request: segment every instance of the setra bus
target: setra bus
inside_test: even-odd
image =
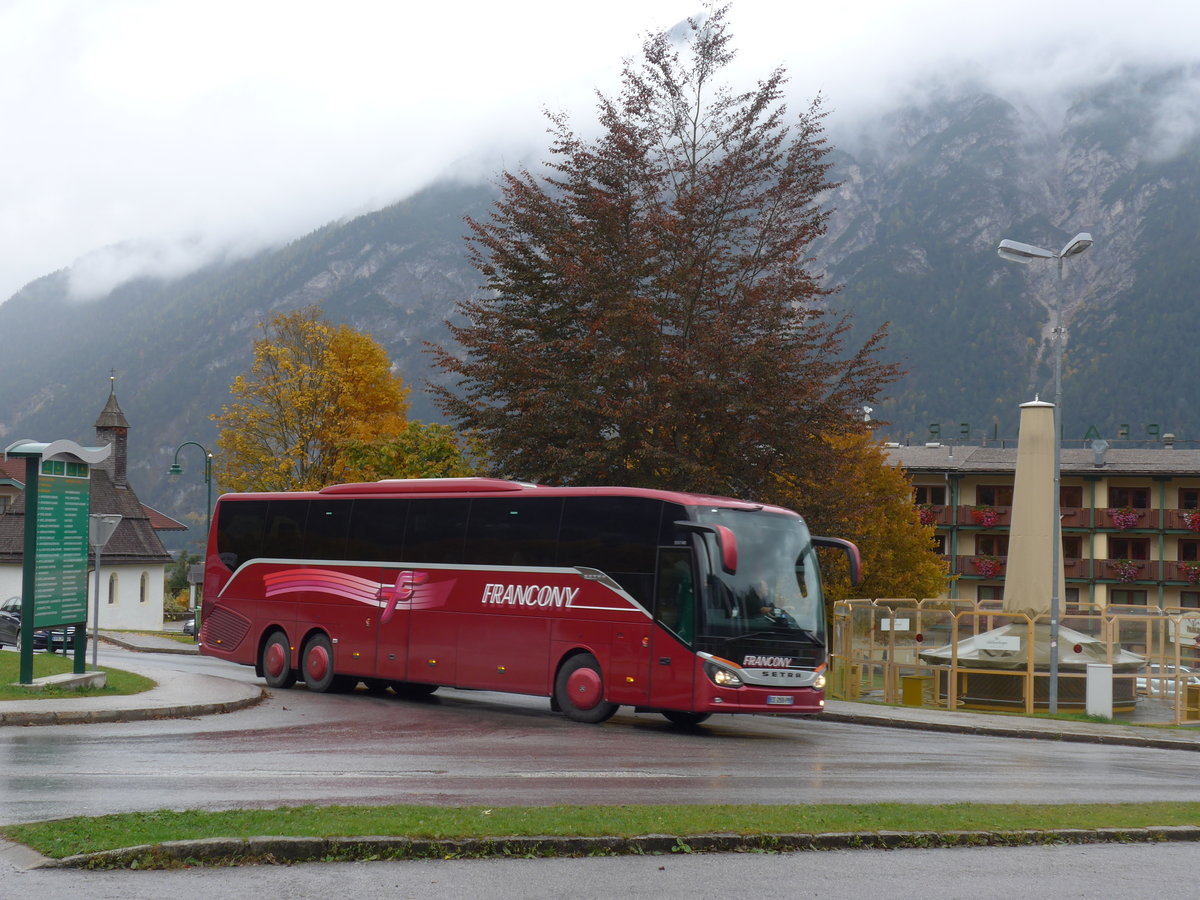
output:
[[[838,547],[850,557],[852,579],[858,579],[859,551],[849,541],[811,536],[802,517],[786,509],[731,499],[657,490],[613,487],[549,487],[491,478],[391,480],[330,486],[315,492],[224,494],[216,506],[207,550],[199,641],[204,654],[251,666],[272,688],[288,688],[300,680],[317,693],[366,687],[409,695],[430,694],[440,686],[548,696],[553,708],[580,722],[603,722],[622,705],[659,712],[674,723],[697,724],[713,713],[817,714],[823,709],[826,663],[824,608],[816,546]]]

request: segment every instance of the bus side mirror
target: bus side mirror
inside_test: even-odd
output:
[[[859,549],[854,543],[844,539],[813,536],[811,541],[815,547],[824,547],[842,550],[846,554],[849,566],[850,581],[852,586],[857,586],[861,580],[861,555]]]
[[[732,530],[725,526],[700,524],[688,521],[676,521],[675,526],[685,531],[696,533],[711,534],[716,536],[721,558],[722,569],[728,574],[736,574],[738,562],[738,546],[736,537]]]
[[[738,564],[738,547],[736,537],[730,528],[718,524],[715,527],[721,551],[723,569],[731,575],[736,573]]]

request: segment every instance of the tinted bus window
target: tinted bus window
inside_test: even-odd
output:
[[[403,561],[404,536],[409,505],[408,500],[372,499],[354,501],[347,543],[346,558],[365,561],[398,562]]]
[[[558,558],[559,565],[582,566],[595,568],[613,575],[620,573],[654,573],[663,507],[661,500],[616,496],[567,498],[564,507]]]
[[[344,500],[315,500],[311,502],[308,516],[303,557],[310,560],[342,560],[346,558],[346,541],[352,506],[352,501]]]
[[[405,535],[404,554],[405,561],[416,563],[462,563],[470,499],[458,499],[433,499],[412,501]]]
[[[469,564],[528,566],[554,566],[563,501],[558,498],[530,499],[484,498],[472,501],[464,561]]]
[[[298,559],[303,558],[304,548],[304,533],[310,501],[306,500],[271,500],[269,504],[262,553],[265,558]]]
[[[218,513],[217,550],[222,563],[231,571],[248,561],[262,555],[261,551],[268,507],[268,502],[264,501],[229,502],[220,504]]]

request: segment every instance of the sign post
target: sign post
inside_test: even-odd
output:
[[[98,670],[97,657],[99,640],[98,633],[98,625],[101,585],[100,575],[101,563],[101,551],[115,531],[122,518],[120,514],[90,514],[89,539],[95,552],[94,589],[92,627],[92,670]]]
[[[87,552],[90,493],[90,465],[106,460],[111,448],[86,448],[67,440],[45,443],[22,439],[6,448],[6,455],[26,459],[25,520],[22,583],[22,618],[20,684],[33,683],[33,637],[35,630],[65,626],[76,625],[75,672],[80,675],[84,670],[84,656],[79,650],[80,637],[87,625]]]

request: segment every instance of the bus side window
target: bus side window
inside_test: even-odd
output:
[[[695,590],[691,550],[671,547],[659,549],[659,558],[655,618],[681,638],[686,643],[692,643],[695,630]]]
[[[268,501],[229,502],[218,506],[217,552],[222,563],[231,571],[244,563],[261,555],[268,505]]]
[[[294,559],[304,559],[304,532],[309,509],[310,500],[270,500],[262,555],[267,558]]]

